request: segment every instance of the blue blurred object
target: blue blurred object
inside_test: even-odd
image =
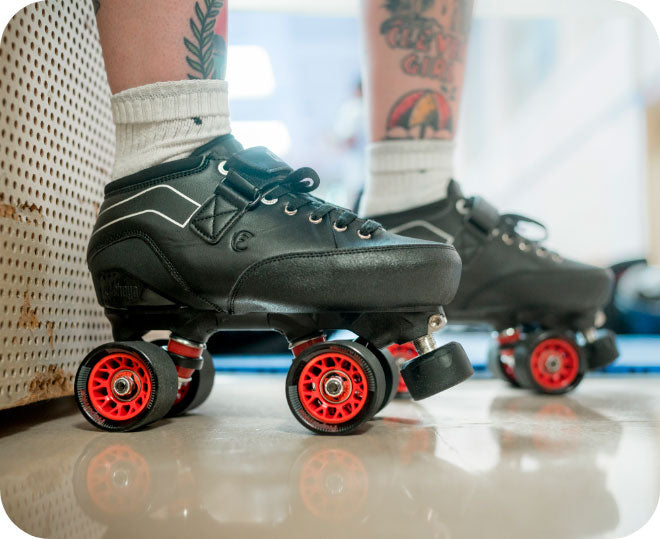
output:
[[[660,268],[643,263],[639,263],[630,266],[622,273],[618,280],[614,300],[614,305],[621,315],[626,329],[632,333],[647,334],[660,334]]]

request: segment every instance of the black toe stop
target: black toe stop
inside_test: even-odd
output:
[[[614,361],[619,355],[614,335],[611,331],[607,331],[606,333],[594,341],[585,346],[587,353],[587,358],[589,369],[595,369],[605,367]]]
[[[421,400],[454,386],[470,377],[474,372],[471,364],[462,346],[456,342],[450,342],[442,347],[412,359],[403,364],[401,368],[401,374],[413,400]]]

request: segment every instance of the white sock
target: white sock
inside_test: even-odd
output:
[[[453,159],[454,143],[450,140],[395,140],[372,143],[367,147],[367,159],[368,175],[359,210],[360,215],[369,216],[398,212],[431,203],[446,197],[447,187],[453,175]]]
[[[227,82],[218,80],[187,80],[150,84],[126,90],[112,96],[111,100],[113,117],[116,128],[116,153],[112,176],[115,179],[164,162],[186,157],[196,148],[216,137],[230,132],[227,90]]]

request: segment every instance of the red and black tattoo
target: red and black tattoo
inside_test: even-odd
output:
[[[399,62],[403,74],[437,81],[434,88],[424,88],[406,93],[397,100],[389,111],[386,127],[388,138],[424,138],[443,131],[453,133],[452,103],[456,101],[457,86],[455,65],[465,62],[465,46],[469,27],[472,1],[468,0],[387,0],[383,7],[389,12],[389,16],[381,25],[379,30],[389,48],[406,52]],[[425,13],[434,6],[439,2],[436,18],[426,17]],[[440,22],[447,22],[447,28]]]
[[[426,138],[429,128],[437,133],[444,130],[452,132],[453,128],[452,110],[447,100],[441,93],[427,89],[410,91],[398,99],[389,111],[386,127],[389,139],[412,138]]]
[[[455,62],[464,62],[464,37],[460,32],[454,30],[462,27],[465,23],[459,12],[464,11],[461,0],[456,1],[457,5],[453,7],[451,31],[447,31],[437,20],[423,16],[424,12],[434,5],[435,0],[388,0],[384,6],[392,15],[382,23],[380,30],[389,48],[409,51],[402,59],[400,65],[403,72],[409,75],[429,78],[452,83],[452,67]],[[447,12],[447,0],[444,0],[443,12]]]

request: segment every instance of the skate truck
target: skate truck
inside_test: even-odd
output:
[[[244,149],[229,134],[199,148],[190,157],[156,166],[110,183],[89,243],[88,262],[99,301],[111,323],[114,340],[91,351],[80,364],[75,381],[75,398],[86,420],[106,431],[128,431],[192,410],[207,399],[213,386],[214,368],[204,343],[218,330],[275,329],[287,338],[294,357],[285,382],[285,397],[296,420],[315,433],[338,434],[352,432],[388,404],[396,394],[399,368],[380,351],[392,343],[410,343],[417,356],[401,366],[401,373],[413,399],[423,399],[463,381],[474,372],[460,344],[437,346],[431,334],[447,324],[443,309],[457,291],[461,267],[460,257],[452,246],[397,236],[386,231],[378,224],[309,194],[319,185],[318,175],[310,167],[294,170],[263,147]],[[150,330],[168,330],[172,333],[165,347],[142,340]],[[353,341],[326,342],[326,331],[348,329],[358,337]]]

